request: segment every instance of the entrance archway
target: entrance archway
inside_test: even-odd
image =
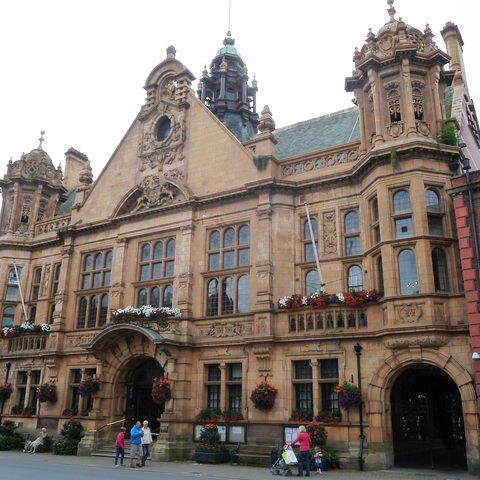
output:
[[[408,367],[396,378],[391,390],[392,429],[394,450],[394,461],[396,466],[407,467],[440,468],[445,467],[467,469],[465,434],[461,398],[459,390],[452,378],[439,368],[428,364],[416,364]]]
[[[137,420],[148,420],[150,428],[153,432],[158,432],[159,428],[159,418],[164,410],[164,404],[155,403],[151,395],[153,380],[154,378],[163,376],[164,370],[156,360],[152,358],[145,358],[141,363],[137,363],[132,368],[130,373],[127,377],[126,386],[127,390],[125,412],[125,424],[128,432]]]

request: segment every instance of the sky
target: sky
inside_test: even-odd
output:
[[[44,146],[56,166],[64,161],[64,152],[72,146],[90,157],[95,177],[99,174],[137,114],[145,98],[144,83],[151,70],[165,58],[167,45],[175,45],[178,59],[198,78],[205,64],[209,64],[220,47],[228,27],[228,0],[81,0],[5,0],[0,2],[0,176],[4,174],[10,156],[15,160],[37,146],[40,130],[46,130]],[[233,37],[251,76],[255,73],[258,81],[258,108],[268,103],[278,128],[287,125],[351,107],[352,94],[344,91],[344,80],[353,70],[352,58],[355,46],[362,47],[369,27],[376,31],[388,20],[386,0],[346,0],[333,2],[324,0],[232,0],[231,27]],[[480,58],[478,54],[480,2],[476,0],[396,0],[397,17],[422,30],[428,21],[440,48],[445,48],[439,32],[447,20],[459,25],[465,44],[464,55],[471,96],[480,102]]]

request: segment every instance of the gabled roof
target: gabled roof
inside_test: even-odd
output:
[[[340,145],[351,142],[360,140],[360,133],[357,107],[354,107],[323,116],[277,129],[273,133],[278,142],[276,146],[277,156],[278,159],[283,159],[298,155],[312,152],[318,150]]]

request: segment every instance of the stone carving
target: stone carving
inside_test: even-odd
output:
[[[62,217],[36,224],[35,229],[35,235],[39,235],[41,234],[59,230],[68,227],[70,220],[70,216]]]
[[[434,335],[432,336],[427,336],[413,337],[401,338],[389,339],[384,342],[384,346],[389,349],[395,350],[396,349],[402,349],[412,347],[437,348],[447,345],[449,341],[448,337]]]
[[[216,338],[234,337],[252,335],[252,327],[249,323],[248,325],[237,322],[230,323],[226,322],[221,322],[219,323],[213,323],[207,328],[200,329],[200,334],[203,336],[208,336]]]
[[[272,132],[275,130],[275,123],[273,119],[271,111],[268,105],[267,106],[266,104],[261,113],[260,121],[259,122],[258,129],[261,133]]]
[[[416,122],[416,128],[417,132],[424,136],[429,136],[430,134],[430,129],[428,123],[424,121],[418,120]]]
[[[421,317],[423,312],[421,305],[417,304],[404,304],[396,306],[397,310],[398,316],[402,323],[417,323]]]
[[[387,125],[387,131],[390,136],[394,138],[396,138],[403,134],[404,130],[404,123],[402,122],[396,122]]]
[[[67,346],[76,347],[81,346],[79,345],[87,344],[92,340],[95,335],[93,334],[86,334],[82,335],[72,336],[67,336],[66,341]]]
[[[337,251],[337,243],[336,220],[336,216],[334,211],[329,212],[324,212],[322,217],[323,219],[323,250],[325,254],[335,254]]]
[[[111,286],[110,291],[109,293],[111,297],[117,298],[121,296],[123,293],[123,291],[124,285],[118,281]]]
[[[185,177],[184,173],[180,170],[178,168],[174,168],[170,170],[169,170],[164,173],[164,177],[168,179],[175,180],[183,180]]]
[[[399,83],[395,81],[391,82],[390,82],[385,85],[385,88],[387,92],[387,97],[390,98],[395,97],[399,97]]]
[[[51,266],[52,265],[48,264],[44,266],[40,296],[43,297],[48,295],[48,290],[50,281],[51,267]]]

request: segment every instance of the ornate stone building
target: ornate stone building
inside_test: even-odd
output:
[[[193,91],[193,74],[177,59],[174,47],[146,79],[146,102],[95,182],[87,156],[73,149],[67,151],[64,177],[41,146],[11,163],[1,184],[3,199],[0,228],[0,313],[4,329],[23,324],[25,317],[34,325],[49,324],[49,331],[3,330],[11,336],[0,340],[2,375],[16,389],[3,406],[3,417],[19,421],[25,431],[45,426],[55,432],[70,414],[75,414],[89,432],[81,444],[81,454],[97,448],[114,431],[105,424],[147,417],[159,435],[153,451],[156,459],[180,458],[190,454],[196,433],[195,418],[205,408],[235,411],[237,420],[219,423],[227,443],[244,442],[243,452],[256,445],[282,443],[298,423],[291,416],[339,409],[334,387],[341,380],[363,384],[363,449],[358,409],[341,410],[341,422],[329,426],[329,447],[338,452],[343,465],[357,465],[360,455],[368,469],[397,465],[450,465],[480,471],[477,394],[472,376],[471,353],[452,204],[449,194],[452,162],[458,158],[459,148],[437,142],[443,120],[450,116],[451,83],[455,75],[447,66],[462,42],[457,28],[448,24],[447,54],[436,45],[428,25],[424,32],[396,19],[392,0],[388,0],[390,20],[376,32],[369,31],[364,46],[354,54],[355,69],[344,85],[354,96],[355,107],[278,129],[268,106],[256,115],[257,81],[249,82],[248,73],[230,34]],[[306,296],[320,287],[306,219],[307,202],[327,293],[379,290],[382,299],[362,306],[328,305],[322,308],[279,309],[278,300],[295,292]],[[179,307],[183,316],[145,325],[112,323],[112,312],[127,305],[146,305]],[[271,411],[256,410],[248,397],[256,383],[265,378],[279,389]],[[150,393],[152,377],[165,374],[173,381],[173,397],[163,405],[153,403]],[[96,372],[102,384],[94,398],[80,398],[78,392],[82,378]],[[56,380],[57,403],[37,403],[36,385]],[[356,344],[360,357],[360,379],[357,367]],[[20,292],[27,306],[23,312]]]

